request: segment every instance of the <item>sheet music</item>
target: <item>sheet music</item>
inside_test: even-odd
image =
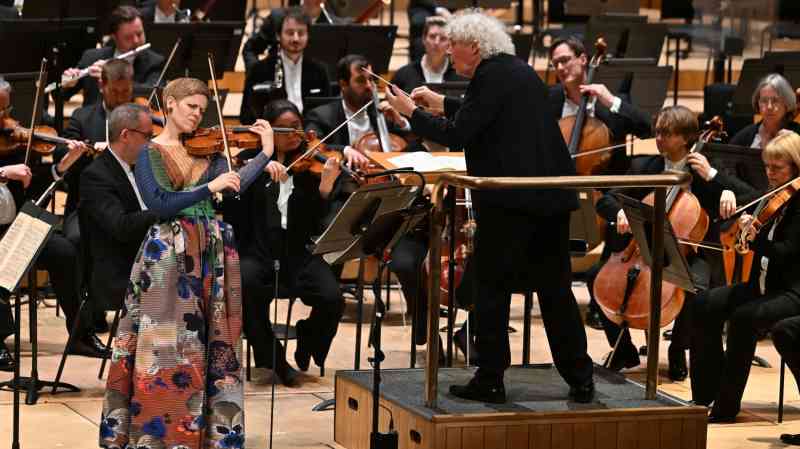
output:
[[[25,213],[20,213],[8,230],[0,242],[0,286],[8,291],[14,290],[39,249],[47,237],[51,226],[46,222],[33,217]]]
[[[426,152],[419,151],[406,153],[387,159],[396,167],[412,167],[415,171],[422,172],[451,171],[466,171],[466,163],[463,156],[434,156]]]

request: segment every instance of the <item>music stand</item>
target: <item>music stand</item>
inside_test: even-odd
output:
[[[462,98],[466,91],[470,81],[447,81],[440,83],[425,83],[425,86],[437,93],[451,97]]]
[[[598,16],[603,14],[626,15],[638,15],[640,6],[639,0],[564,0],[564,12],[571,15],[577,15]]]
[[[73,392],[81,391],[76,387],[69,384],[38,380],[37,353],[38,349],[37,338],[37,306],[35,298],[36,284],[36,273],[33,268],[36,261],[53,232],[59,218],[30,201],[24,204],[14,221],[0,241],[0,247],[4,250],[2,254],[6,257],[14,255],[15,260],[2,259],[2,276],[0,276],[0,290],[6,291],[10,295],[17,291],[14,308],[15,312],[14,356],[16,361],[13,380],[0,383],[2,389],[11,389],[13,393],[13,413],[12,448],[19,448],[19,442],[20,390],[24,388],[26,392],[25,404],[32,405],[38,401],[38,390],[47,387],[56,388],[60,385]],[[20,377],[21,317],[21,295],[19,291],[20,281],[28,273],[29,303],[29,327],[32,356],[30,377]]]
[[[534,36],[533,33],[524,33],[516,32],[510,34],[515,47],[515,54],[524,61],[526,62],[529,60],[533,46],[533,40]]]
[[[13,115],[24,120],[29,120],[32,115],[34,102],[36,91],[36,84],[39,74],[38,72],[24,72],[22,73],[5,73],[1,75],[5,80],[11,84],[13,93],[11,104],[15,110]],[[40,124],[44,108],[44,101],[40,105],[40,109],[37,114],[36,122]]]
[[[634,238],[639,246],[641,255],[648,266],[653,267],[652,247],[654,212],[654,207],[620,193],[618,197],[621,201],[621,205],[628,220]],[[689,271],[689,265],[682,253],[678,239],[675,235],[669,220],[664,220],[664,249],[663,280],[669,282],[686,291],[693,293],[697,291]]]
[[[764,163],[761,157],[762,149],[748,147],[710,142],[703,145],[703,153],[708,159],[710,164],[720,172],[738,179],[749,185],[757,191],[766,191],[768,188],[768,180],[765,173]]]
[[[615,58],[598,67],[595,76],[594,82],[604,84],[614,93],[629,93],[631,102],[644,112],[654,117],[662,109],[667,94],[667,90],[673,71],[672,66],[657,66],[653,60],[648,61],[619,59]]]
[[[34,19],[0,20],[0,42],[13,43],[14,47],[14,57],[4,58],[0,62],[0,73],[38,72],[43,57],[51,58],[53,48],[63,44],[59,50],[60,60],[55,62],[62,67],[75,67],[85,49],[95,47],[97,42],[96,29],[96,18],[48,19]],[[60,78],[62,72],[51,73],[50,82]]]
[[[577,190],[579,204],[579,208],[571,213],[569,237],[572,245],[580,246],[587,250],[595,247],[603,241],[603,236],[598,226],[597,217],[594,201],[593,190]],[[584,251],[570,251],[576,253],[586,252]],[[577,245],[575,242],[583,242],[584,244]]]
[[[397,26],[341,24],[312,24],[309,34],[309,44],[305,51],[305,55],[325,64],[330,79],[335,80],[339,78],[336,72],[338,61],[343,57],[349,54],[359,54],[365,57],[370,63],[374,72],[379,74],[388,73],[390,60],[393,47],[397,34]]]
[[[208,67],[207,54],[214,54],[216,78],[221,79],[226,71],[233,71],[235,66],[244,32],[245,22],[241,21],[223,22],[167,23],[154,23],[146,25],[147,35],[154,51],[163,55],[169,55],[177,39],[181,37],[181,44],[166,74],[166,80],[185,76],[190,76],[207,81],[211,79]]]
[[[215,101],[209,101],[207,109],[201,121],[200,127],[208,128],[216,126],[219,126],[219,116],[217,112],[217,106]],[[228,89],[218,89],[220,106],[224,109],[225,102],[227,98],[229,91]]]

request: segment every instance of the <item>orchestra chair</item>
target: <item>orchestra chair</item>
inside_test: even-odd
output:
[[[283,341],[283,345],[286,350],[288,344],[288,340],[297,340],[296,328],[291,325],[292,310],[298,296],[294,294],[285,286],[279,284],[278,291],[278,295],[273,301],[288,300],[288,310],[285,324],[278,324],[278,316],[271,316],[272,330],[275,338]],[[252,365],[251,358],[251,345],[248,339],[246,346],[246,379],[250,382]],[[268,310],[268,316],[270,316],[272,306],[267,304]],[[321,377],[324,376],[324,367],[320,367]],[[243,323],[246,318],[243,308]],[[243,338],[246,339],[246,336],[243,332]]]

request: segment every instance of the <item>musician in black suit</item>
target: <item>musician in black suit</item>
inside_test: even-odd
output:
[[[188,10],[180,10],[180,0],[159,0],[147,3],[139,8],[142,17],[142,21],[146,23],[176,23],[189,22]]]
[[[476,264],[477,288],[476,298],[478,369],[473,379],[465,386],[452,385],[450,392],[458,397],[496,403],[505,402],[504,371],[510,364],[508,326],[511,292],[537,290],[550,348],[557,368],[570,387],[570,399],[580,402],[590,402],[594,395],[592,362],[587,353],[586,336],[572,290],[568,232],[570,212],[578,207],[576,196],[573,191],[552,189],[515,189],[511,190],[479,190],[472,193],[477,223],[474,259]],[[502,23],[477,11],[452,18],[448,25],[452,62],[456,71],[470,80],[464,99],[445,98],[421,86],[411,96],[433,109],[444,109],[445,117],[434,117],[395,91],[387,93],[387,99],[394,109],[410,119],[412,132],[452,148],[464,148],[468,174],[472,176],[506,176],[517,177],[574,175],[574,168],[554,120],[546,106],[547,89],[531,67],[515,56],[514,46]],[[514,236],[514,245],[508,245],[508,236]]]
[[[713,181],[705,179],[693,170],[691,163],[694,155],[687,156],[698,138],[698,123],[695,114],[683,106],[666,107],[660,112],[656,124],[656,142],[661,155],[637,157],[633,159],[627,174],[633,175],[662,173],[666,170],[687,170],[693,175],[691,184],[689,188],[711,220],[718,216],[721,191],[727,187],[718,183],[722,178]],[[689,349],[691,332],[691,303],[693,295],[687,292],[683,308],[677,317],[673,328],[671,344],[668,351],[669,369],[669,378],[678,381],[685,379],[688,373],[685,358],[685,350]],[[617,232],[621,235],[630,234],[630,227],[617,195],[622,194],[641,200],[653,189],[629,189],[614,189],[606,192],[596,204],[597,213],[609,223],[615,223]],[[608,362],[611,369],[618,370],[639,365],[639,353],[630,338],[629,331],[625,329],[613,358]],[[690,251],[688,261],[695,286],[700,290],[708,289],[711,275],[709,265],[703,255]],[[601,319],[609,343],[613,348],[620,334],[620,327],[603,315]],[[707,239],[714,240],[718,238],[718,228],[710,226]],[[619,279],[619,283],[625,283],[626,279]]]
[[[425,52],[421,58],[402,67],[395,72],[392,83],[406,92],[411,92],[414,88],[419,87],[427,83],[438,83],[454,81],[467,81],[457,74],[449,62],[447,52],[449,44],[445,31],[446,21],[443,17],[433,16],[426,19],[422,34],[422,40]]]
[[[259,60],[259,58],[264,52],[278,44],[281,24],[288,11],[293,8],[276,8],[271,10],[258,32],[253,34],[245,43],[242,50],[242,55],[244,59],[246,70],[249,73]],[[303,13],[309,17],[309,22],[316,24],[328,24],[343,23],[342,19],[336,16],[333,6],[333,2],[323,5],[321,0],[304,0],[302,4]]]
[[[62,93],[66,101],[79,91],[83,91],[83,106],[92,105],[100,99],[99,84],[102,66],[106,61],[119,55],[135,49],[146,42],[141,16],[138,10],[131,6],[120,6],[111,13],[109,23],[113,45],[94,49],[89,49],[84,52],[76,68],[67,69],[63,76],[67,78],[74,77],[84,68],[89,68],[89,75],[77,80],[67,82],[62,85],[64,89]],[[149,48],[137,54],[132,60],[134,72],[134,88],[151,89],[158,80],[165,58]]]
[[[278,27],[280,48],[264,60],[256,62],[248,72],[243,93],[240,115],[241,124],[250,124],[260,117],[265,101],[256,101],[255,95],[261,95],[269,99],[287,98],[303,112],[303,99],[309,97],[330,97],[330,84],[325,65],[305,55],[304,52],[308,44],[308,33],[310,26],[310,18],[297,6],[287,11]],[[254,86],[266,82],[271,83],[270,91],[258,94],[254,93]],[[276,84],[276,77],[282,77],[280,88]]]
[[[800,217],[800,196],[795,194],[769,219],[763,218],[758,233],[749,225],[754,217],[746,213],[740,219],[740,225],[754,253],[752,268],[748,282],[713,289],[699,295],[693,303],[695,323],[692,336],[691,361],[692,398],[697,404],[713,405],[708,422],[733,422],[740,410],[741,402],[755,351],[759,332],[769,329],[781,320],[800,315]],[[781,131],[767,146],[762,153],[770,188],[777,188],[800,175],[800,136],[790,131]],[[728,321],[726,347],[723,351],[722,333],[725,321]]]
[[[793,121],[797,110],[797,101],[795,93],[789,81],[779,74],[769,74],[761,80],[754,91],[752,102],[753,110],[758,112],[763,119],[744,128],[734,135],[729,144],[758,148],[764,148],[775,135],[782,129],[787,129],[800,134],[800,124]]]
[[[84,171],[81,177],[79,212],[83,244],[83,254],[87,259],[88,272],[86,276],[89,296],[102,304],[95,304],[96,307],[121,308],[128,285],[128,280],[133,263],[147,229],[158,220],[156,214],[147,210],[138,192],[131,167],[149,140],[152,132],[152,122],[148,109],[132,104],[123,104],[114,109],[109,116],[109,148],[102,152]]]
[[[231,213],[239,248],[245,320],[244,329],[254,349],[257,368],[273,368],[273,356],[276,362],[274,371],[282,384],[293,385],[297,383],[297,373],[286,361],[285,349],[281,343],[275,340],[268,314],[271,302],[274,298],[276,276],[272,261],[279,261],[278,284],[312,308],[309,317],[296,323],[298,342],[294,358],[301,371],[307,371],[312,356],[317,366],[323,366],[344,309],[344,302],[337,279],[330,266],[318,255],[312,255],[307,247],[313,236],[319,236],[323,229],[322,221],[328,207],[328,199],[339,171],[333,161],[324,168],[321,180],[308,171],[287,174],[285,168],[296,154],[305,150],[301,137],[295,134],[275,134],[275,158],[236,205]],[[294,104],[286,100],[275,100],[265,107],[265,118],[274,127],[302,129],[302,117]],[[266,211],[254,215],[253,210]]]

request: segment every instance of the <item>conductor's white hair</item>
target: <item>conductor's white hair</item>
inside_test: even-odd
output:
[[[447,34],[451,42],[476,43],[478,47],[481,58],[486,59],[502,53],[515,54],[515,48],[510,36],[505,30],[504,24],[496,18],[489,16],[478,10],[465,10],[455,15],[447,24]]]

